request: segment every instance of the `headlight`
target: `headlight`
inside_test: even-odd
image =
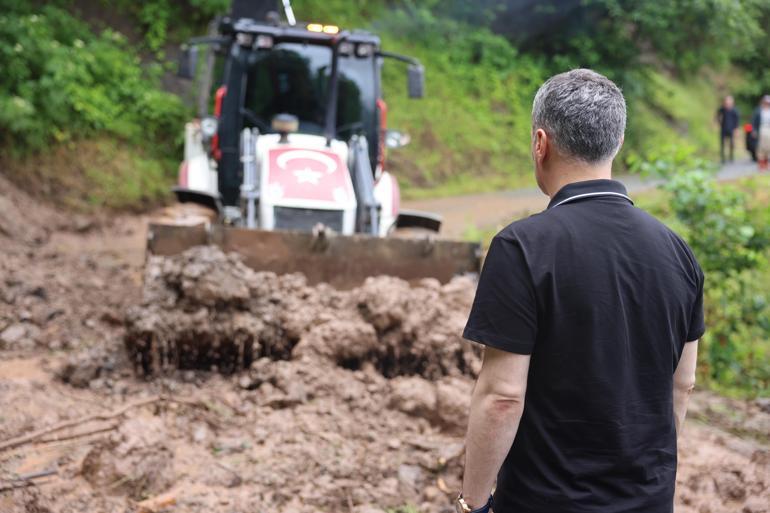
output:
[[[217,133],[218,125],[218,121],[216,117],[208,116],[201,119],[200,124],[201,133],[204,140],[208,140],[212,138]]]

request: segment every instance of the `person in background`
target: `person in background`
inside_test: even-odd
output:
[[[751,156],[753,162],[757,162],[757,155],[756,150],[757,142],[754,137],[754,132],[752,123],[744,123],[745,141],[746,150],[747,150]]]
[[[765,95],[762,99],[759,107],[755,110],[752,118],[753,136],[756,142],[756,148],[759,170],[768,170],[768,159],[770,156],[770,95]]]
[[[734,104],[734,98],[729,95],[724,98],[722,106],[717,110],[717,120],[720,126],[720,154],[722,163],[726,163],[725,152],[725,140],[729,140],[729,151],[730,161],[734,161],[734,132],[739,125],[740,119],[739,113]]]

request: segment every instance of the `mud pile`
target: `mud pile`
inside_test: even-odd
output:
[[[226,255],[216,247],[196,247],[176,257],[150,257],[146,270],[142,304],[129,310],[127,315],[125,343],[132,361],[140,372],[154,375],[177,369],[207,369],[227,373],[248,368],[262,357],[272,360],[307,360],[354,370],[368,364],[385,376],[416,375],[431,379],[447,376],[475,375],[479,371],[481,349],[460,337],[476,287],[471,279],[457,278],[445,285],[429,278],[414,286],[400,279],[389,277],[369,278],[361,287],[348,291],[338,291],[326,285],[309,286],[301,274],[281,275],[250,270],[235,254]]]

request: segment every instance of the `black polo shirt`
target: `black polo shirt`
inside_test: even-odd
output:
[[[702,297],[704,275],[687,244],[667,227],[632,204],[622,183],[610,180],[593,180],[568,184],[555,195],[544,212],[510,224],[492,240],[463,337],[509,352],[532,355],[523,414],[516,438],[498,476],[494,502],[494,513],[671,513],[673,506],[677,453],[672,391],[674,374],[685,342],[697,339],[704,333]]]

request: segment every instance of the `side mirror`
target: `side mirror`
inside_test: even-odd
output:
[[[197,46],[187,46],[182,49],[180,54],[178,71],[177,75],[181,78],[188,79],[194,79],[198,60],[198,50]]]
[[[387,130],[385,136],[385,144],[387,148],[394,149],[403,147],[409,144],[411,140],[411,138],[409,134],[395,130]]]
[[[408,93],[409,97],[415,99],[424,97],[424,84],[425,80],[424,67],[419,64],[410,64],[407,69],[408,87]]]

